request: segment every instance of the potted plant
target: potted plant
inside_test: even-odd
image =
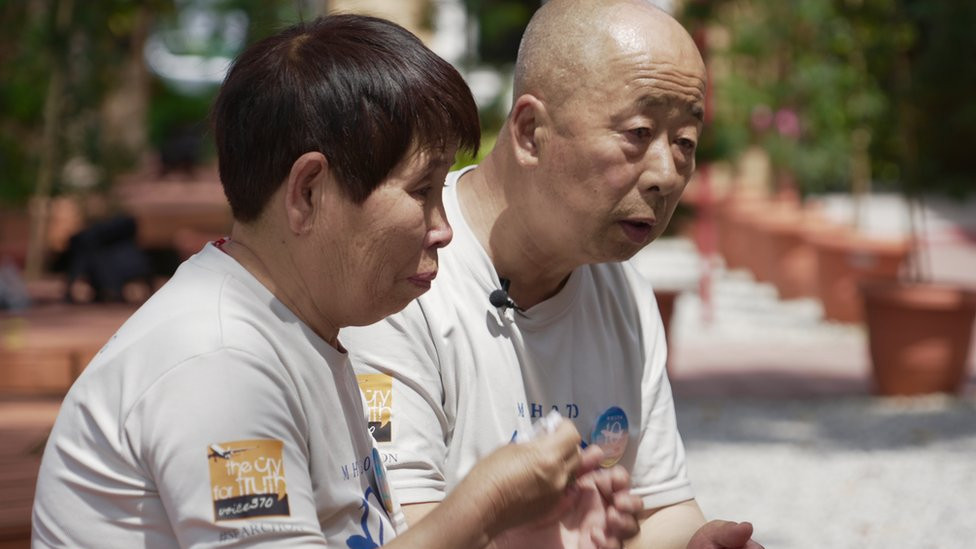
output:
[[[747,0],[710,9],[709,14],[725,28],[721,76],[716,79],[717,94],[713,106],[734,124],[748,129],[753,148],[760,148],[768,158],[766,191],[758,193],[775,199],[747,200],[737,188],[719,213],[719,244],[729,266],[749,268],[758,280],[774,283],[782,297],[797,297],[815,292],[822,299],[826,318],[852,322],[859,320],[860,308],[856,306],[857,282],[866,275],[894,277],[905,255],[901,244],[877,243],[856,231],[860,219],[852,218],[850,230],[844,230],[808,206],[810,196],[825,192],[848,191],[856,202],[869,191],[870,174],[864,170],[871,125],[885,114],[884,92],[863,66],[862,43],[878,34],[861,32],[843,4],[813,0],[784,3],[772,0]],[[754,184],[757,176],[748,176],[743,183]]]
[[[911,395],[937,392],[958,393],[966,380],[968,358],[976,312],[976,291],[954,284],[928,282],[884,281],[864,281],[861,286],[865,309],[873,377],[877,391],[884,395]]]
[[[864,281],[860,287],[864,302],[873,375],[878,393],[888,395],[906,395],[938,392],[957,393],[966,381],[968,358],[976,315],[976,288],[940,279],[927,264],[928,227],[925,222],[925,194],[937,191],[952,194],[970,187],[976,178],[968,149],[976,137],[976,115],[971,108],[971,99],[958,91],[976,85],[976,77],[968,71],[958,71],[946,56],[957,51],[974,51],[976,42],[969,30],[976,24],[976,8],[969,3],[951,4],[935,3],[916,10],[903,10],[899,15],[913,27],[915,38],[900,52],[890,80],[897,104],[894,137],[902,167],[898,188],[910,203],[912,266],[896,281]],[[921,116],[917,113],[951,113],[952,121],[936,115]]]
[[[726,45],[713,106],[742,127],[752,128],[751,141],[767,150],[777,180],[794,180],[803,196],[839,191],[849,193],[854,205],[849,228],[802,230],[794,218],[755,224],[775,228],[785,235],[803,235],[777,248],[775,236],[764,247],[756,234],[743,241],[767,250],[765,277],[778,280],[769,262],[795,255],[796,246],[807,246],[806,265],[815,264],[818,293],[827,319],[866,323],[877,390],[883,394],[958,390],[972,333],[973,291],[943,281],[935,284],[923,266],[924,244],[913,222],[906,238],[883,240],[866,236],[860,198],[886,186],[910,199],[916,212],[921,195],[934,191],[961,192],[972,188],[976,177],[969,148],[976,139],[976,114],[969,91],[976,88],[976,73],[959,69],[959,57],[975,50],[976,3],[928,3],[897,0],[854,2],[743,0],[734,4],[720,2],[706,11],[722,29],[715,41]],[[749,265],[732,233],[736,219],[725,210],[719,219],[720,245],[732,265]],[[744,218],[758,219],[771,209],[767,205],[745,209]],[[887,323],[903,316],[912,324],[905,333]],[[895,310],[925,304],[925,312],[900,313]],[[942,328],[935,317],[944,315],[950,319]],[[923,381],[922,371],[939,381]],[[887,351],[888,344],[900,346],[901,350]],[[895,375],[908,375],[908,379],[893,381]],[[693,1],[690,6],[712,5]]]

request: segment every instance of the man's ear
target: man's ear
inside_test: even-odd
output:
[[[330,173],[328,163],[324,155],[319,152],[309,152],[300,156],[293,164],[285,182],[285,190],[284,202],[289,229],[295,234],[302,234],[308,231],[315,219],[317,209],[321,207],[321,196],[329,182]]]
[[[545,104],[533,95],[526,94],[519,97],[514,103],[510,117],[508,127],[515,157],[522,166],[533,166],[538,163],[539,155],[539,142],[546,118]]]

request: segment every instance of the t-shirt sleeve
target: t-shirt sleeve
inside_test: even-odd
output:
[[[667,350],[663,325],[650,284],[636,272],[629,272],[631,283],[639,285],[642,291],[634,292],[640,297],[641,335],[644,347],[644,360],[641,383],[642,414],[637,454],[631,475],[634,494],[642,497],[645,508],[652,509],[670,505],[695,498],[686,470],[684,446],[677,425],[674,401],[666,370]]]
[[[447,489],[445,463],[454,417],[445,409],[444,390],[437,354],[424,313],[416,299],[402,311],[368,327],[344,328],[340,334],[341,341],[347,349],[366,401],[369,426],[383,457],[393,489],[402,504],[436,502],[444,499]]]
[[[124,434],[151,484],[146,489],[157,490],[181,547],[258,547],[273,542],[275,547],[326,547],[326,543],[317,516],[311,481],[305,418],[290,378],[245,352],[225,349],[191,358],[165,375],[141,397],[123,423]]]

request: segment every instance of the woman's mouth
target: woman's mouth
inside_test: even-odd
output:
[[[409,278],[408,281],[420,288],[427,290],[431,288],[431,283],[437,275],[437,271],[429,271],[431,272],[420,273]]]

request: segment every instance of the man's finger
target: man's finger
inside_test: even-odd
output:
[[[753,532],[753,527],[751,523],[747,522],[738,523],[721,520],[713,520],[705,524],[698,532],[695,537],[701,536],[706,540],[717,546],[722,548],[737,549],[745,546],[749,541]],[[692,548],[692,543],[688,545]]]
[[[629,472],[623,467],[618,465],[610,468],[610,474],[612,482],[611,489],[615,492],[629,490],[631,482],[631,478]]]
[[[612,502],[614,507],[623,513],[636,514],[640,512],[644,509],[643,501],[640,497],[627,492],[616,492],[613,496]]]
[[[607,509],[606,518],[606,529],[609,535],[620,540],[627,540],[637,535],[640,530],[640,526],[635,515],[631,513],[622,512],[617,507],[611,507]]]
[[[580,451],[580,460],[577,471],[577,477],[581,477],[586,474],[597,469],[604,456],[603,450],[597,445],[589,445],[588,447]]]
[[[606,500],[611,501],[616,493],[629,491],[630,487],[630,476],[626,469],[619,465],[606,469],[599,469],[593,472],[588,478],[592,479],[596,487],[600,493]]]

